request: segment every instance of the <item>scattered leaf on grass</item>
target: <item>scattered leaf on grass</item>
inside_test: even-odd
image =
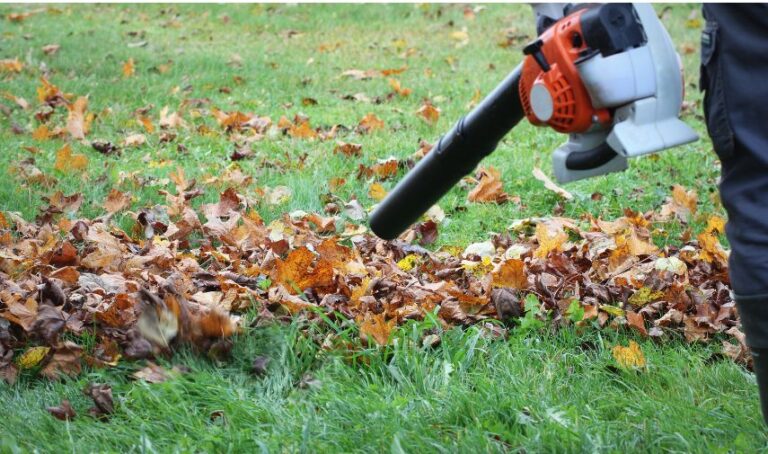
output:
[[[62,148],[57,151],[56,155],[56,159],[54,167],[57,170],[63,172],[67,172],[75,170],[77,171],[81,171],[86,169],[88,163],[88,159],[86,155],[73,153],[69,144],[65,144]]]
[[[437,123],[440,116],[440,110],[429,101],[425,101],[421,107],[417,110],[416,114],[428,123],[433,124]]]
[[[134,59],[130,58],[122,64],[122,73],[124,78],[129,78],[135,75],[135,66]]]
[[[76,413],[68,400],[65,399],[57,406],[46,407],[46,411],[56,418],[63,421],[71,421],[76,417]]]
[[[101,384],[89,383],[84,390],[84,394],[92,399],[95,405],[89,409],[89,414],[97,418],[102,419],[110,415],[114,412],[114,405],[111,385],[105,384]]]
[[[628,347],[619,345],[612,348],[612,355],[621,368],[643,368],[646,364],[646,359],[639,345],[634,341],[630,341]]]
[[[509,195],[503,191],[503,184],[501,180],[501,173],[493,167],[478,169],[477,174],[478,184],[468,193],[468,199],[470,202],[483,203],[506,203],[509,199]]]
[[[533,172],[533,176],[538,180],[542,182],[546,188],[554,192],[560,196],[567,200],[573,199],[573,195],[566,190],[558,186],[538,167],[534,167]]]
[[[362,133],[368,133],[383,129],[385,125],[384,122],[375,115],[373,113],[369,113],[363,117],[359,123],[358,127]]]

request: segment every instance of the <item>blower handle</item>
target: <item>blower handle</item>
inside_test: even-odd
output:
[[[457,122],[451,130],[441,138],[431,151],[405,176],[380,204],[371,216],[369,226],[378,237],[389,240],[394,239],[404,231],[465,176],[474,170],[481,160],[495,150],[499,142],[525,115],[519,96],[519,83],[522,71],[521,63],[477,106],[468,114]]]

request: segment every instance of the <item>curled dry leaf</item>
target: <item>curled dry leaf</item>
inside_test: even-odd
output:
[[[73,420],[76,416],[76,412],[72,407],[69,401],[65,399],[57,406],[46,407],[46,411],[56,418],[63,421],[69,421]]]
[[[375,115],[373,113],[369,113],[363,117],[359,123],[358,128],[362,133],[368,133],[383,129],[385,127],[385,123]]]
[[[503,191],[503,184],[501,180],[501,173],[492,166],[487,168],[480,168],[477,173],[478,184],[469,192],[468,199],[470,202],[483,203],[504,203],[509,200],[509,195]]]
[[[353,143],[346,143],[338,140],[336,147],[334,149],[334,153],[340,153],[346,156],[362,156],[362,145]]]
[[[542,181],[545,187],[550,190],[567,200],[573,199],[573,195],[569,192],[562,188],[558,186],[538,167],[534,167],[533,172],[532,170],[533,175],[537,180]]]
[[[86,111],[88,104],[88,99],[85,97],[79,97],[73,104],[67,104],[68,114],[66,128],[67,132],[75,139],[82,140],[89,131],[90,121],[86,116]]]
[[[92,399],[95,405],[88,412],[93,416],[102,419],[114,413],[114,404],[111,386],[107,384],[99,384],[91,383],[86,386],[83,392],[86,396]]]
[[[425,101],[421,107],[417,110],[416,114],[428,123],[433,124],[437,123],[439,119],[441,111],[429,101]]]
[[[59,51],[61,46],[58,44],[49,44],[42,47],[42,51],[47,55],[54,55]]]
[[[136,134],[131,134],[125,137],[123,141],[123,145],[127,147],[138,147],[144,145],[146,142],[146,135],[139,133],[134,133]]]
[[[131,193],[123,193],[113,188],[108,195],[104,203],[104,207],[108,213],[113,214],[126,209],[130,207],[131,201]]]

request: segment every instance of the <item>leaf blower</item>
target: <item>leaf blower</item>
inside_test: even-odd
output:
[[[569,135],[567,142],[555,150],[553,157],[554,175],[562,183],[627,169],[627,158],[655,152],[697,140],[697,134],[679,118],[684,92],[681,61],[668,34],[650,4],[617,4],[588,5],[536,4],[538,38],[523,48],[524,59],[494,90],[437,142],[433,148],[398,184],[375,210],[370,219],[370,227],[375,234],[384,239],[395,239],[496,148],[500,140],[525,117],[535,126],[547,126]]]

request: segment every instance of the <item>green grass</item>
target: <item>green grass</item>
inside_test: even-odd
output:
[[[320,211],[330,177],[348,179],[336,194],[346,201],[354,195],[368,208],[368,182],[355,180],[356,167],[389,156],[405,157],[417,149],[419,139],[434,140],[464,113],[476,90],[486,94],[520,61],[520,43],[504,49],[497,44],[511,27],[532,37],[533,21],[526,5],[488,5],[472,22],[463,16],[463,5],[308,5],[170,6],[66,5],[31,16],[21,23],[0,22],[0,58],[19,58],[27,64],[22,74],[3,77],[0,88],[35,104],[42,69],[62,91],[89,96],[89,110],[98,114],[88,138],[119,142],[130,133],[143,131],[132,111],[150,104],[155,125],[162,106],[178,109],[186,98],[209,99],[197,118],[189,108],[184,116],[192,128],[167,145],[148,133],[148,145],[108,158],[75,141],[72,149],[89,157],[86,174],[62,173],[52,168],[62,140],[39,142],[11,131],[13,123],[31,132],[37,125],[30,111],[13,110],[9,117],[0,114],[0,165],[9,181],[0,187],[0,208],[33,219],[47,194],[83,192],[86,201],[79,216],[103,215],[100,204],[112,187],[135,194],[133,211],[165,201],[157,190],[170,188],[164,178],[178,168],[201,181],[238,165],[255,183],[237,191],[252,196],[261,186],[287,185],[294,196],[282,207],[256,206],[267,221],[292,210]],[[681,339],[659,344],[640,340],[649,362],[645,373],[618,372],[612,365],[610,347],[629,342],[627,334],[608,332],[516,333],[504,340],[492,340],[480,328],[443,333],[441,346],[427,351],[417,342],[430,322],[403,328],[393,348],[361,351],[356,358],[318,349],[311,336],[322,338],[323,327],[297,323],[249,330],[238,337],[233,361],[219,366],[186,352],[171,362],[190,366],[193,372],[163,384],[149,385],[125,379],[142,364],[123,364],[109,371],[90,370],[75,382],[48,383],[26,375],[15,387],[0,386],[0,410],[5,417],[0,435],[0,451],[288,451],[501,451],[622,452],[626,451],[751,452],[767,447],[752,376],[730,361],[712,361],[720,345],[686,345]],[[701,206],[692,226],[697,232],[711,213],[723,214],[717,199],[718,163],[707,139],[653,157],[634,160],[629,171],[568,185],[576,199],[563,205],[563,216],[578,217],[585,213],[612,219],[626,208],[643,211],[658,209],[674,183],[697,189]],[[550,167],[550,153],[564,138],[550,131],[522,124],[486,162],[502,170],[506,191],[521,198],[522,205],[486,206],[466,203],[466,191],[455,187],[440,204],[451,217],[441,228],[438,245],[465,245],[504,230],[515,218],[552,215],[559,200],[530,175],[533,166]],[[275,122],[283,115],[308,114],[313,126],[354,125],[369,111],[386,121],[386,129],[369,135],[342,134],[339,139],[364,145],[361,159],[332,154],[335,143],[272,137],[253,145],[259,158],[232,164],[227,157],[234,148],[207,112],[211,107],[269,115]],[[391,91],[386,77],[361,82],[339,77],[344,70],[398,68],[407,65],[407,71],[395,77],[414,93],[375,105],[344,100],[349,93],[385,97]],[[89,405],[80,391],[88,381],[109,382],[114,388],[118,411],[108,423],[84,417]],[[684,25],[694,5],[674,5],[664,19],[678,47],[697,46],[699,30]],[[31,156],[42,171],[58,180],[53,186],[23,184],[12,171],[16,163]],[[55,420],[43,409],[69,397],[81,416],[70,424]],[[698,101],[696,52],[685,56],[687,100]],[[431,127],[413,114],[427,97],[443,111],[437,125]],[[679,244],[680,224],[655,225],[656,242]],[[264,354],[273,359],[267,376],[258,379],[248,374],[251,359]],[[147,185],[118,184],[120,171],[153,178]],[[123,79],[120,66],[129,58],[136,60],[136,78]],[[221,187],[207,186],[195,205],[216,200]],[[450,33],[466,27],[470,43],[459,48]],[[320,384],[305,390],[298,385],[307,372]],[[45,56],[40,47],[54,43],[62,45],[57,55]],[[701,118],[692,114],[684,118],[704,136]],[[2,5],[1,15],[32,7]],[[172,60],[165,75],[151,70]],[[215,132],[204,136],[195,132],[203,124]],[[222,409],[226,418],[211,421],[210,414]],[[302,106],[305,96],[318,100],[317,106]],[[120,224],[128,230],[134,222],[125,214]],[[41,152],[31,155],[23,146],[37,146]],[[590,198],[596,191],[605,195],[600,201]],[[228,64],[237,53],[241,66]],[[263,160],[283,165],[265,167]]]

